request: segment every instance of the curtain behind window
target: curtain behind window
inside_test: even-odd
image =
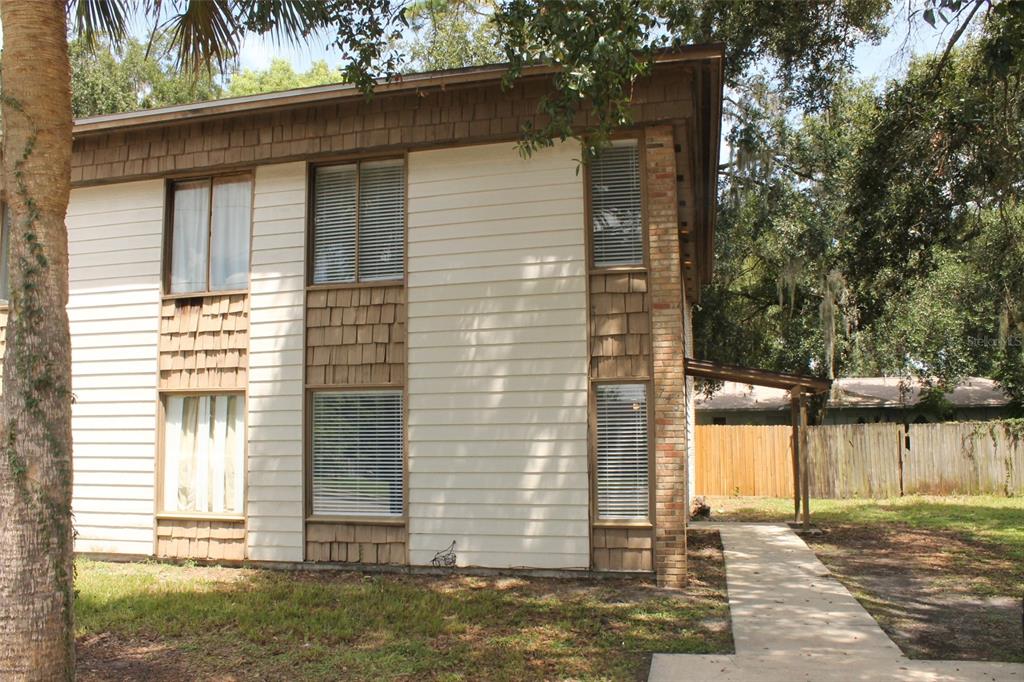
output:
[[[207,265],[209,221],[209,181],[178,183],[174,189],[172,237],[171,278],[170,293],[184,293],[196,291],[204,291],[207,287]]]
[[[248,284],[252,185],[248,178],[214,183],[213,195],[210,277],[210,290],[233,290],[246,289]]]
[[[163,511],[231,514],[241,513],[243,508],[244,400],[240,396],[223,395],[219,396],[170,396],[166,398]]]

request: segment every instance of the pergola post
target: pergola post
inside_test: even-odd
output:
[[[809,530],[810,524],[809,497],[809,474],[808,451],[808,420],[806,399],[801,394],[800,401],[799,418],[800,466],[801,473],[800,481],[802,504],[802,521],[804,530]]]
[[[791,421],[792,425],[791,442],[793,478],[794,522],[799,521],[801,501],[800,451],[801,447],[800,430],[800,415],[801,389],[798,385],[791,388]]]

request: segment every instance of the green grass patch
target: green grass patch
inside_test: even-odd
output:
[[[723,653],[732,650],[724,593],[707,587],[678,594],[633,581],[586,581],[295,572],[153,564],[115,564],[80,559],[77,564],[76,628],[81,642],[108,637],[115,645],[145,643],[172,650],[181,672],[202,676],[244,671],[247,678],[349,680],[408,679],[467,680],[577,679],[582,680],[644,679],[652,652]]]
[[[880,500],[855,499],[837,500],[811,500],[812,519],[817,523],[832,524],[905,526],[910,528],[956,532],[970,539],[995,544],[1024,561],[1024,497],[978,496],[907,496]],[[793,502],[787,499],[746,497],[742,498],[709,498],[715,520],[771,521],[792,520]]]

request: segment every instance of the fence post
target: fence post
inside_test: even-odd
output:
[[[907,424],[903,424],[899,426],[897,442],[897,456],[898,474],[899,496],[904,497],[904,453],[905,445],[908,441],[908,432],[909,428]]]
[[[809,530],[809,477],[808,434],[807,430],[808,418],[806,401],[802,395],[800,399],[799,422],[799,435],[800,455],[799,459],[801,472],[800,482],[803,512],[803,526],[805,530]]]

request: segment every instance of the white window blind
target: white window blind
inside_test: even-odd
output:
[[[402,393],[398,391],[348,391],[344,392],[318,392],[313,394],[312,457],[312,512],[317,515],[362,516],[400,516],[403,512],[403,416]]]
[[[366,281],[398,279],[402,277],[404,257],[404,227],[405,205],[404,166],[402,160],[390,160],[360,164],[358,240],[359,244],[359,280]]]
[[[608,267],[622,265],[639,265],[643,263],[643,234],[639,152],[637,140],[614,141],[612,146],[606,149],[591,163],[590,178],[593,262],[595,267]]]
[[[648,519],[649,506],[647,388],[642,384],[600,384],[596,386],[597,409],[597,494],[598,518],[603,519]]]
[[[9,209],[5,205],[2,209],[3,213],[2,218],[2,225],[0,225],[0,301],[7,301],[9,298],[9,260],[10,240],[11,218]]]
[[[163,512],[241,514],[243,509],[245,432],[244,397],[237,395],[206,395],[202,396],[170,396],[166,397],[165,440],[163,463]]]
[[[313,283],[342,282],[355,282],[356,188],[357,167],[354,163],[345,165],[317,168],[315,177],[314,218],[314,252]]]
[[[207,179],[175,183],[173,191],[173,214],[171,242],[170,293],[197,293],[244,289],[248,287],[252,199],[251,179],[232,177],[212,180]]]
[[[395,280],[402,278],[404,267],[405,186],[404,161],[397,159],[317,168],[315,177],[313,255],[313,283]]]

